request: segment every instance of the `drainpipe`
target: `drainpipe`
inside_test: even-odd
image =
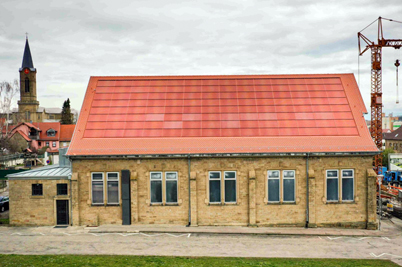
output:
[[[308,174],[309,166],[309,153],[307,153],[306,156],[306,223],[305,227],[308,228],[309,224],[309,172]]]
[[[185,227],[189,227],[191,224],[191,176],[191,158],[189,154],[188,156],[188,188],[189,196],[188,194],[189,199],[189,203],[188,218],[188,225]]]
[[[69,206],[70,210],[69,215],[70,213],[70,221],[69,223],[72,227],[72,222],[73,224],[72,220],[73,216],[72,218],[73,214],[71,213],[73,213],[72,202],[72,184],[71,175],[69,181],[70,187],[69,185],[70,189],[70,199],[69,204],[70,204]]]
[[[70,221],[69,223],[72,227],[73,223],[73,215],[72,198],[72,177],[70,174],[69,180],[70,188],[69,186],[70,192],[70,205],[68,206],[72,207],[70,209]],[[69,166],[72,172],[72,162],[71,158],[67,158],[70,164],[70,166]],[[59,159],[60,161],[60,157],[59,155]]]

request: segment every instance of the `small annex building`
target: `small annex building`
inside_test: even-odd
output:
[[[47,166],[17,173],[7,175],[9,182],[9,217],[11,225],[69,225],[71,221],[71,203],[71,193],[70,189],[71,173],[71,166],[69,160],[64,156],[68,148],[60,148],[59,164]]]
[[[225,225],[258,226],[345,227],[376,229],[376,176],[372,168],[372,157],[379,152],[371,138],[363,116],[367,112],[353,74],[327,74],[323,75],[264,75],[208,76],[102,77],[91,77],[74,134],[67,153],[72,165],[71,184],[72,225],[131,224]]]

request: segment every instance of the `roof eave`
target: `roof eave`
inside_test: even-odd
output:
[[[286,156],[325,156],[372,156],[382,153],[379,151],[359,151],[339,152],[335,152],[291,152],[259,153],[198,153],[176,154],[146,154],[124,155],[66,155],[66,157],[73,159],[86,159],[97,158],[95,159],[104,158],[124,158],[128,159],[143,158],[180,158],[195,157],[199,158],[206,157],[263,157]]]

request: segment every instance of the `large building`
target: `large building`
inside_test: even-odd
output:
[[[371,138],[363,116],[366,110],[353,74],[329,74],[325,75],[266,75],[218,76],[123,77],[91,77],[73,138],[67,153],[72,165],[68,186],[68,222],[73,225],[128,224],[152,224],[211,225],[330,227],[376,228],[376,175],[372,168],[372,157],[379,152]],[[10,180],[10,203],[14,201],[12,189],[24,188],[24,194],[37,194],[34,188],[42,188],[41,196],[24,200],[25,207],[33,206],[38,214],[43,214],[37,207],[47,199],[53,200],[57,186],[39,178],[32,180]],[[10,224],[53,225],[56,221],[46,216],[17,218],[10,212]]]
[[[398,128],[392,132],[383,134],[383,139],[385,140],[384,147],[385,148],[389,148],[393,149],[396,153],[402,153],[402,128],[400,127]]]
[[[19,68],[20,78],[20,99],[18,102],[18,109],[14,109],[11,117],[14,124],[20,122],[39,122],[60,121],[62,109],[60,108],[45,108],[40,106],[37,97],[37,85],[36,78],[37,70],[34,66],[28,41],[26,38],[26,41],[22,63],[20,70]],[[74,109],[71,113],[77,113]]]

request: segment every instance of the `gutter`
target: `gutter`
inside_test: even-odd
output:
[[[188,194],[189,200],[188,217],[188,225],[186,227],[192,226],[191,225],[191,158],[189,154],[188,156],[188,188],[189,196]]]
[[[308,155],[313,156],[373,156],[377,155],[381,153],[380,151],[358,151],[356,152],[302,152],[270,153],[213,153],[191,154],[191,157],[195,158],[212,157],[261,157],[296,156],[303,157]],[[67,158],[74,159],[103,159],[120,158],[127,159],[158,158],[188,158],[190,154],[135,154],[131,155],[66,155]]]
[[[306,221],[305,228],[308,228],[309,226],[309,153],[307,153],[306,160]]]

